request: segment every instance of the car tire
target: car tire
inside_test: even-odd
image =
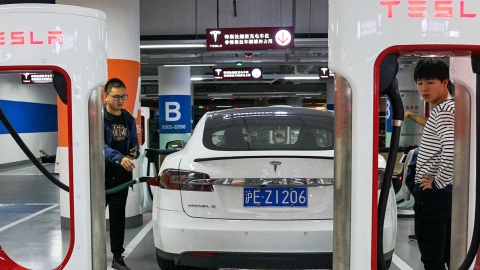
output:
[[[160,258],[157,255],[157,263],[160,268],[160,269],[165,270],[212,270],[214,269],[202,268],[198,267],[182,266],[176,266],[174,261],[172,260],[168,260]]]

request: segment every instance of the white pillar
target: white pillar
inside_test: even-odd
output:
[[[286,105],[288,105],[294,107],[302,107],[303,105],[303,99],[300,97],[289,97],[287,98],[286,99]]]
[[[332,82],[333,83],[328,82],[330,83],[326,83],[326,91],[327,99],[326,97],[327,106],[327,110],[334,110],[334,97],[335,93],[334,92],[335,88],[334,87],[334,83]]]
[[[159,103],[159,113],[160,129],[159,148],[164,149],[167,142],[175,140],[183,140],[187,141],[191,134],[193,122],[192,110],[192,85],[190,79],[190,67],[158,67]]]

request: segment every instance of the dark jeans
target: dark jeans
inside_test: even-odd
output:
[[[109,205],[109,214],[110,236],[110,243],[111,251],[115,257],[119,257],[123,253],[125,249],[123,247],[125,232],[125,210],[128,193],[128,188],[112,194],[106,195],[106,206]],[[111,176],[105,176],[105,188],[108,189],[113,188],[129,181],[125,177]]]
[[[445,263],[449,267],[450,258],[451,224],[452,202],[452,195],[447,193],[438,193],[416,192],[414,209],[415,211],[415,231],[421,255],[421,259],[426,270],[439,269],[445,270]]]

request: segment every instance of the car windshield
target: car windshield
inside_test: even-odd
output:
[[[332,113],[328,112],[302,108],[277,108],[267,107],[265,108],[252,108],[220,111],[208,116],[205,125],[203,136],[203,143],[205,147],[212,150],[229,151],[240,151],[301,150],[333,150],[334,140],[334,119]]]

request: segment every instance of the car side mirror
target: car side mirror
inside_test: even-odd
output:
[[[179,150],[183,149],[186,143],[185,141],[181,140],[173,140],[175,141],[171,141],[166,144],[165,149],[170,150]]]

